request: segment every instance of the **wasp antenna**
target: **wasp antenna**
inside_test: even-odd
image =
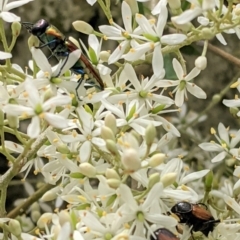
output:
[[[29,22],[21,22],[21,25],[25,27],[27,30],[31,32],[32,28],[34,24]]]

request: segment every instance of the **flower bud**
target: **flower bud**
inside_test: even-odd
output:
[[[133,137],[135,137],[133,138],[137,141],[136,142],[140,144],[142,141],[142,136],[134,130],[130,130],[132,131],[130,132],[132,136]],[[130,140],[133,141],[135,140]]]
[[[65,144],[59,144],[57,147],[57,149],[60,153],[64,154],[68,154],[70,151],[67,145]]]
[[[59,222],[62,227],[66,222],[71,222],[71,218],[68,212],[64,210],[63,210],[59,212]]]
[[[123,165],[126,170],[131,171],[135,171],[141,168],[141,161],[136,150],[132,148],[129,148],[123,152],[122,158],[121,160]]]
[[[39,39],[35,36],[33,35],[31,35],[28,40],[28,44],[30,51],[32,47],[38,47],[40,42],[39,43]]]
[[[117,133],[116,119],[114,115],[110,113],[108,114],[107,114],[104,120],[105,126],[109,127],[112,131],[114,135],[115,134]]]
[[[33,211],[40,211],[40,207],[38,202],[36,202],[32,204],[30,208],[32,212]]]
[[[210,40],[215,36],[213,32],[210,28],[205,27],[205,29],[204,27],[201,31],[201,37],[205,39],[206,40]]]
[[[10,116],[9,114],[5,115],[7,116],[8,124],[10,128],[18,128],[19,126],[19,121],[18,117],[14,116]]]
[[[154,155],[149,159],[149,166],[153,167],[157,167],[158,166],[164,162],[166,158],[166,155],[162,153],[158,153]]]
[[[164,188],[172,184],[176,181],[177,174],[174,172],[172,173],[168,173],[162,176],[160,181],[163,183]]]
[[[116,179],[120,180],[120,177],[117,172],[113,169],[107,168],[105,174],[106,178],[108,179],[113,178],[111,179]]]
[[[20,33],[22,25],[18,22],[13,22],[11,26],[12,31],[12,35],[16,37],[18,37]]]
[[[116,141],[110,140],[106,140],[106,147],[112,154],[116,156],[117,155],[119,154],[116,143],[114,142]]]
[[[174,16],[173,18],[172,16],[171,20],[174,26],[178,29],[182,30],[183,32],[187,32],[191,30],[193,27],[192,23],[188,22],[189,23],[179,24],[177,23]]]
[[[91,25],[83,21],[76,21],[72,23],[73,26],[76,30],[85,34],[91,34],[95,31],[94,30]]]
[[[112,130],[108,127],[106,126],[102,126],[101,131],[101,137],[105,140],[110,140],[115,141],[115,137]]]
[[[74,43],[74,45],[76,45],[80,50],[81,48],[79,44],[78,40],[77,40],[74,38],[70,36],[69,39],[70,41]]]
[[[119,187],[121,183],[121,181],[116,179],[107,179],[107,183],[109,186],[110,187],[115,189]]]
[[[92,165],[87,162],[83,163],[81,163],[79,167],[81,173],[88,177],[94,177],[96,174],[96,168]]]
[[[195,61],[195,67],[199,69],[200,70],[204,70],[206,68],[207,64],[207,58],[205,56],[202,56],[198,57]]]
[[[234,157],[230,158],[229,158],[225,160],[225,163],[227,167],[234,167],[236,164],[236,158]]]
[[[36,223],[39,219],[41,215],[42,214],[38,211],[34,211],[36,210],[32,211],[31,212],[31,219],[34,220],[32,221]]]
[[[220,102],[222,99],[221,95],[219,94],[214,94],[212,98],[213,102],[216,103]]]
[[[230,113],[234,118],[239,119],[239,116],[237,114],[239,111],[240,110],[236,107],[230,107],[229,109]]]
[[[51,213],[44,213],[39,219],[37,223],[37,226],[41,229],[45,228],[45,225],[49,224],[52,220],[52,218],[53,214]]]
[[[168,0],[169,7],[173,10],[177,10],[177,9],[181,8],[181,1],[179,0]]]
[[[59,196],[58,195],[57,193],[59,192],[60,188],[58,185],[57,187],[55,187],[49,190],[45,193],[43,195],[41,198],[41,201],[45,202],[54,200],[55,199]]]
[[[145,136],[146,144],[149,146],[151,146],[155,139],[156,135],[156,129],[153,124],[149,124],[151,125],[148,125],[145,132]]]
[[[22,232],[20,223],[18,223],[20,222],[14,219],[10,219],[9,223],[8,226],[9,224],[9,229],[12,234],[17,237],[18,237],[20,236]]]
[[[154,173],[149,176],[148,188],[151,189],[154,185],[160,181],[160,177],[159,173]]]
[[[101,51],[99,55],[100,60],[102,60],[104,62],[108,62],[108,60],[110,56],[110,52],[108,51]]]

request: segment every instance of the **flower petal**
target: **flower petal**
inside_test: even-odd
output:
[[[179,61],[175,58],[172,60],[173,67],[176,74],[179,80],[182,80],[184,77],[184,72],[182,67]]]
[[[2,12],[1,11],[0,16],[4,21],[9,22],[20,22],[21,20],[21,18],[14,14],[9,12]]]
[[[122,3],[122,7],[121,9],[122,13],[122,17],[125,28],[125,30],[129,33],[133,32],[132,31],[132,14],[130,6],[124,1]]]
[[[66,128],[68,127],[68,123],[67,119],[59,115],[52,113],[46,112],[45,114],[44,112],[44,117],[47,122],[54,127],[61,129]]]
[[[186,87],[189,93],[190,93],[196,97],[200,99],[206,99],[207,97],[206,93],[199,87],[193,83],[187,83]]]
[[[0,52],[0,60],[2,60],[7,59],[12,57],[12,54],[10,53],[5,52],[1,51]]]
[[[34,116],[32,119],[32,120],[27,129],[27,135],[32,138],[37,138],[39,135],[41,130],[40,127],[40,120],[38,116]]]

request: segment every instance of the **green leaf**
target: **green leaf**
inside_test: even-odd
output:
[[[172,55],[168,54],[167,55],[163,55],[165,56],[163,57],[165,70],[166,71],[165,76],[164,78],[167,79],[176,80],[178,79],[175,72],[173,68],[172,62],[173,58]]]

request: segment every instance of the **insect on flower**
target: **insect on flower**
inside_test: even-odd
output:
[[[170,231],[168,229],[164,228],[160,228],[158,229],[154,232],[154,236],[151,236],[150,240],[179,240],[179,238]]]
[[[76,45],[66,37],[54,26],[49,24],[46,20],[42,19],[37,22],[38,23],[32,24],[34,23],[23,22],[22,24],[30,33],[38,38],[42,45],[37,48],[42,48],[46,46],[49,48],[52,54],[49,58],[55,56],[58,60],[63,59],[67,60],[70,53],[78,49]],[[76,92],[78,99],[79,97],[77,91],[80,87],[82,82],[84,79],[89,81],[91,85],[96,87],[96,83],[98,83],[98,88],[102,90],[104,89],[104,85],[102,80],[97,70],[90,62],[84,54],[81,54],[79,60],[70,68],[74,73],[82,75],[76,88]]]
[[[190,231],[201,231],[204,235],[208,236],[209,232],[212,232],[214,228],[216,223],[220,222],[220,220],[215,220],[209,211],[206,205],[201,203],[196,204],[192,204],[188,202],[180,202],[178,203],[172,207],[171,212],[175,214],[179,217],[180,221],[178,222],[187,224],[188,226],[192,226],[192,230]]]

